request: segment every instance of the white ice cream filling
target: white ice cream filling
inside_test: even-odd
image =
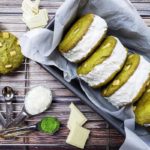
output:
[[[105,21],[105,20],[100,17],[95,15],[94,18],[94,19],[87,32],[83,37],[77,44],[73,49],[69,50],[69,52],[65,53],[63,53],[64,57],[68,59],[69,61],[74,62],[80,61],[80,60],[88,55],[91,50],[103,36],[107,29],[107,25]]]
[[[80,74],[79,73],[80,78],[84,80],[86,82],[91,86],[96,86],[100,84],[105,82],[113,73],[119,70],[120,70],[121,67],[125,61],[127,56],[127,52],[125,47],[123,46],[119,40],[119,39],[116,38],[117,42],[115,47],[110,57],[107,58],[103,63],[98,65],[94,67],[92,71],[91,71],[87,74],[86,75]]]
[[[134,73],[123,86],[112,95],[109,97],[107,97],[108,101],[118,108],[119,107],[123,106],[132,102],[133,100],[137,95],[140,91],[142,87],[147,80],[149,76],[150,70],[150,63],[147,61],[141,56],[140,57],[140,61],[139,65]]]

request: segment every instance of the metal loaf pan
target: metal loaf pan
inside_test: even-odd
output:
[[[46,65],[40,64],[47,72],[53,76],[58,80],[71,91],[78,97],[79,97],[81,101],[82,101],[91,108],[104,119],[111,125],[115,128],[123,135],[125,135],[124,129],[123,122],[107,114],[100,109],[95,106],[88,98],[84,93],[80,87],[79,89],[80,85],[79,87],[79,82],[75,79],[70,82],[65,81],[63,77],[63,72],[61,71],[57,68],[52,66],[48,66]],[[54,28],[54,23],[55,19],[53,18],[48,24],[46,27],[48,29],[53,30]]]

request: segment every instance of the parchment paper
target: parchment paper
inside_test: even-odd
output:
[[[50,65],[55,65],[64,72],[64,77],[68,82],[72,79],[77,78],[76,71],[76,65],[69,62],[57,51],[57,46],[61,39],[64,31],[73,21],[75,18],[80,16],[86,13],[93,13],[98,15],[102,17],[107,21],[109,28],[109,34],[117,36],[125,46],[131,50],[139,53],[144,55],[148,60],[150,57],[150,31],[143,21],[139,15],[136,10],[128,0],[66,0],[62,6],[58,10],[55,15],[55,19],[54,32],[47,29],[35,29],[28,32],[20,39],[23,54],[27,57],[43,64]],[[124,144],[121,146],[120,150],[150,150],[150,134],[144,129],[138,126],[135,126],[134,114],[130,106],[124,107],[118,110],[105,100],[100,94],[99,90],[94,90],[87,85],[87,84],[80,80],[81,87],[90,100],[100,109],[121,120],[124,121],[124,126],[126,137]]]

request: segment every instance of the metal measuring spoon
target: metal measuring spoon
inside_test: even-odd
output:
[[[6,121],[2,114],[0,112],[0,122],[3,127],[5,127],[6,123]]]
[[[13,119],[13,113],[12,100],[14,96],[14,92],[12,88],[8,86],[4,87],[2,90],[2,94],[4,98],[6,106],[6,127]]]
[[[24,106],[22,110],[19,114],[13,121],[9,122],[9,124],[7,125],[7,129],[8,128],[12,126],[19,125],[22,121],[31,116],[31,115],[26,112],[25,108]]]
[[[36,131],[37,129],[37,125],[36,124],[34,125],[27,126],[21,127],[14,127],[6,129],[0,131],[0,137],[5,138],[10,138],[22,135],[30,132],[31,131]]]
[[[27,133],[29,133],[31,131],[38,131],[46,133],[52,135],[58,131],[60,127],[60,122],[56,119],[58,118],[52,117],[46,117],[42,119],[40,119],[42,120],[37,123],[32,125],[21,127],[16,127],[10,128],[3,130],[0,131],[0,137],[7,138],[13,137]],[[47,122],[47,119],[52,121],[50,122],[52,123],[46,125],[51,127],[47,128],[49,129],[45,131],[44,129],[44,132],[42,128],[41,130],[41,125],[43,122]]]
[[[44,108],[39,111],[41,112],[37,112],[33,114],[30,114],[29,110],[28,112],[26,108],[26,106],[27,108],[26,103],[28,100],[27,96],[28,97],[30,94],[31,96],[31,91],[35,89],[35,88],[39,88],[37,87],[36,87],[32,89],[26,94],[25,99],[24,105],[21,112],[20,113],[13,121],[9,123],[7,127],[11,127],[17,125],[18,125],[24,120],[29,117],[37,115],[42,113],[46,110],[48,110],[46,109],[50,106],[52,99],[52,95],[51,98],[47,104],[44,105],[46,106],[42,107]],[[30,109],[32,110],[32,106],[34,105],[31,105]],[[50,93],[51,95],[51,90]],[[39,107],[41,107],[40,105]]]

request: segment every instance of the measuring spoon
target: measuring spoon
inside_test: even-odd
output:
[[[6,128],[7,126],[13,119],[13,113],[12,100],[14,97],[14,92],[12,88],[8,86],[4,87],[2,90],[2,94],[4,98],[6,106]]]
[[[52,101],[52,94],[50,90],[46,88],[41,86],[38,86],[33,88],[26,94],[23,108],[19,115],[11,122],[9,123],[7,127],[9,127],[17,125],[27,118],[33,116],[43,113],[46,109],[47,110],[50,105]],[[40,97],[40,93],[39,91],[43,90],[41,89],[44,88],[44,91],[47,92],[43,94],[48,94],[49,97],[47,98],[49,98],[48,101],[45,101],[45,98],[44,100],[40,99]],[[37,104],[39,105],[38,108],[39,106],[39,111],[37,111],[33,113],[32,111],[33,111],[35,107],[37,107],[36,103],[36,99],[39,99],[41,104]],[[34,96],[35,102],[31,104],[32,103],[29,103],[31,96],[33,99],[33,95],[31,94],[35,93],[33,94],[37,93],[36,94],[35,98]],[[36,90],[38,89],[38,93]],[[31,112],[34,114],[29,113]],[[29,109],[30,106],[30,111]],[[27,104],[28,102],[28,106]]]
[[[4,130],[1,130],[0,132],[0,136],[4,138],[8,138],[13,137],[24,134],[25,133],[29,133],[31,131],[38,131],[52,135],[53,134],[58,131],[60,127],[60,122],[56,119],[58,118],[52,117],[43,117],[45,118],[41,119],[41,121],[35,124],[29,126],[19,127],[15,127]],[[47,126],[46,130],[44,129],[42,129],[43,124],[45,124],[45,122]],[[47,122],[49,121],[50,123],[48,124]]]

